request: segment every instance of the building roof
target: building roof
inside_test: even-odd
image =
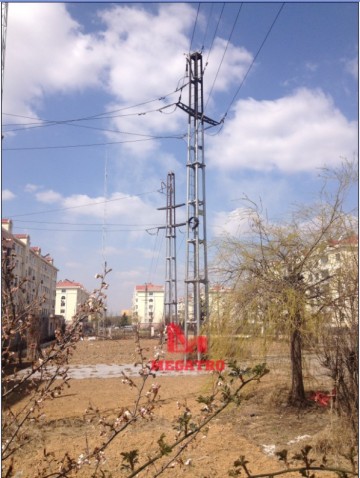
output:
[[[14,237],[20,239],[25,239],[29,237],[29,235],[27,234],[14,234]]]
[[[220,284],[215,284],[211,286],[210,285],[209,292],[229,292],[231,289]]]
[[[160,285],[155,285],[151,283],[147,283],[143,285],[137,285],[135,286],[135,290],[138,292],[163,292],[164,290],[164,286]]]
[[[80,288],[84,289],[83,285],[80,283],[66,279],[65,280],[57,282],[56,287],[57,288]]]
[[[345,237],[338,240],[329,240],[329,244],[330,246],[343,245],[357,245],[358,243],[358,236],[356,235],[350,235],[352,236]]]

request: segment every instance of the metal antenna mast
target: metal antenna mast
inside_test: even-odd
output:
[[[186,205],[184,203],[176,205],[175,200],[175,175],[173,172],[169,172],[167,176],[166,192],[166,207],[158,209],[160,210],[166,210],[166,227],[159,227],[159,229],[166,228],[166,270],[165,285],[164,308],[165,325],[172,323],[178,323],[178,316],[177,285],[176,254],[176,228],[186,223],[176,224],[176,208]]]
[[[208,279],[207,256],[206,223],[205,174],[204,143],[204,123],[214,126],[220,124],[204,115],[203,90],[203,66],[202,55],[199,51],[187,55],[187,70],[189,81],[189,89],[188,106],[178,102],[179,107],[188,113],[187,179],[187,234],[186,257],[186,270],[185,285],[186,289],[185,304],[185,335],[187,339],[191,330],[195,336],[199,336],[202,323],[208,318]],[[198,350],[198,359],[200,359],[200,354]]]
[[[3,96],[4,75],[5,65],[6,42],[7,30],[8,7],[8,3],[2,1],[1,6],[1,100]]]

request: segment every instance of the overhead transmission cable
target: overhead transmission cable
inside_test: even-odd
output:
[[[159,236],[159,230],[158,228],[156,234],[152,234],[156,236],[155,237],[154,244],[152,252],[150,265],[149,270],[147,283],[151,282],[153,265],[154,261],[155,253],[157,249],[157,245]]]
[[[221,125],[220,129],[215,133],[210,136],[214,136],[218,135],[221,131],[224,125],[225,120],[229,111],[248,76],[254,64],[266,42],[273,28],[279,17],[282,10],[286,3],[282,3],[282,4],[267,32],[249,67],[244,76],[242,80],[227,109],[221,121],[220,120]],[[204,129],[207,130],[215,127],[211,125]],[[210,133],[205,133],[208,134]]]
[[[240,5],[236,16],[230,33],[224,50],[223,55],[222,57],[217,71],[212,85],[206,102],[205,105],[204,111],[205,111],[211,96],[214,87],[216,82],[224,59],[229,45],[234,31],[243,5],[243,3],[240,4]]]
[[[25,227],[26,230],[35,230],[39,231],[56,232],[86,232],[101,233],[102,235],[103,230],[101,225],[99,229],[75,229],[53,228],[41,228],[29,227]],[[129,232],[147,232],[147,228],[144,228],[140,229],[107,229],[107,233]]]
[[[285,1],[284,3],[282,3],[276,15],[265,36],[251,63],[242,80],[231,101],[227,109],[223,118],[223,120],[225,119],[228,113],[228,112],[235,101],[235,100],[246,80],[254,64],[258,57],[268,38],[280,15],[285,5]]]
[[[94,226],[101,227],[103,223],[82,223],[84,222],[79,223],[69,222],[47,221],[25,220],[18,219],[17,218],[16,223],[20,222],[24,223],[37,224],[60,225],[87,226]],[[140,227],[142,228],[146,226],[155,226],[159,225],[155,223],[133,224],[113,223],[107,223],[108,228],[109,227],[117,226],[128,227]]]
[[[189,55],[190,55],[192,48],[192,46],[195,34],[198,18],[199,13],[200,9],[200,3],[199,1],[198,6],[196,16],[192,33],[189,49]]]
[[[31,227],[25,226],[21,228],[22,234],[24,230],[32,230],[48,232],[68,232],[73,233],[77,232],[103,233],[103,229],[100,223],[98,229],[84,229],[80,228],[78,229],[70,228],[72,229],[63,228],[59,228]],[[160,225],[151,229],[155,231],[152,233],[148,232],[151,230],[144,225],[143,227],[136,229],[131,229],[127,228],[123,229],[107,229],[105,234],[122,232],[126,233],[133,232],[137,233],[142,232],[147,233],[151,235],[157,235],[161,228]],[[184,233],[181,241],[177,248],[177,255],[180,251],[185,238]],[[13,229],[18,229],[15,225]],[[80,226],[83,224],[79,224]],[[109,226],[109,224],[106,225]]]
[[[136,104],[117,109],[82,117],[76,118],[71,118],[63,120],[42,120],[46,122],[58,124],[59,123],[66,123],[82,121],[86,121],[96,119],[110,118],[114,118],[119,116],[108,116],[117,113],[149,104],[153,102],[161,101],[172,95],[176,93],[184,87],[184,84],[180,87],[178,86],[175,90],[165,95],[149,100]],[[39,119],[35,118],[11,113],[3,113],[1,114],[8,116],[24,118],[31,119]],[[137,113],[133,113],[130,115],[139,115],[146,113],[148,112],[143,112]],[[158,111],[158,109],[153,110],[149,110],[149,112]],[[170,105],[165,105],[165,107],[172,106]],[[3,124],[4,127],[9,125]],[[120,115],[121,118],[124,115]],[[13,124],[9,124],[10,126]]]
[[[61,120],[52,121],[50,120],[45,120],[45,119],[40,122],[32,123],[25,123],[20,127],[12,129],[7,130],[6,132],[10,132],[42,128],[63,125],[79,127],[86,127],[95,129],[95,127],[75,124],[79,121],[87,121],[97,119],[111,119],[123,117],[138,116],[144,116],[150,113],[158,112],[162,113],[166,109],[176,105],[176,103],[173,103],[154,109],[140,112],[123,114],[123,115],[104,116],[97,118],[85,118],[81,119]],[[136,134],[134,133],[127,133],[130,134]],[[7,126],[6,124],[2,126]]]
[[[215,4],[211,3],[211,7],[206,27],[204,34],[202,45],[201,51],[202,49],[202,52],[205,48],[205,44],[208,31],[210,23],[212,17],[213,7],[213,5]]]
[[[154,270],[153,275],[155,275],[157,270],[158,265],[160,256],[163,246],[164,239],[165,235],[165,231],[163,231],[161,235],[160,241],[159,248],[155,264],[155,266]]]
[[[108,148],[106,147],[105,155],[104,176],[104,203],[103,214],[102,237],[102,255],[104,263],[104,270],[108,269],[107,268],[106,253],[105,254],[106,248],[106,234],[107,230],[106,223],[107,207],[106,209],[107,203],[107,198],[108,192],[107,188],[108,178]]]
[[[216,26],[215,30],[210,47],[208,53],[204,69],[204,74],[207,67],[210,55],[212,51],[213,45],[215,40],[219,25],[221,20],[225,5],[225,3],[223,3],[219,18]]]
[[[108,142],[94,143],[79,144],[71,145],[65,145],[43,146],[22,147],[8,148],[3,148],[3,151],[17,151],[40,150],[67,149],[76,148],[90,147],[94,147],[112,145],[121,144],[142,142],[151,141],[155,139],[173,139],[182,140],[186,137],[186,133],[176,136],[154,136],[149,138],[133,140],[128,140]]]
[[[134,197],[138,197],[153,193],[158,193],[159,191],[157,188],[156,190],[148,191],[147,192],[130,195],[124,196],[117,198],[109,199],[105,201],[98,201],[80,205],[76,206],[71,206],[67,207],[48,210],[42,211],[33,212],[29,213],[25,213],[13,215],[10,217],[20,217],[32,215],[36,215],[40,214],[58,212],[73,209],[98,205],[103,203],[106,202],[108,203],[116,201],[128,199]]]

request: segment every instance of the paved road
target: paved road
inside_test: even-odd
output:
[[[136,366],[133,364],[115,364],[77,365],[69,366],[68,371],[68,376],[73,379],[80,379],[99,378],[103,379],[110,378],[118,378],[122,377],[124,373],[129,376],[139,376],[140,366]],[[327,375],[327,370],[320,365],[316,356],[312,354],[305,355],[308,370],[309,368],[312,374],[318,377]],[[194,371],[188,370],[184,371],[172,370],[155,371],[157,376],[177,376],[205,374],[211,373],[204,370],[196,370],[196,364]],[[283,364],[284,365],[289,366],[289,357],[284,355],[285,356],[275,356],[267,357],[266,361],[270,369],[273,367],[277,368]],[[29,369],[25,369],[20,372],[20,374],[26,374]],[[264,362],[264,359],[259,357],[258,363]],[[245,367],[249,365],[244,361],[243,366]],[[50,374],[53,369],[49,366]]]

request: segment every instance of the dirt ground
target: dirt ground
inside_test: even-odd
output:
[[[181,476],[201,478],[226,477],[235,460],[244,454],[249,463],[248,468],[254,473],[272,472],[284,468],[273,454],[285,448],[297,453],[306,443],[315,446],[320,453],[329,447],[329,436],[338,433],[337,419],[331,409],[312,406],[301,412],[286,407],[285,369],[271,371],[261,382],[250,386],[245,390],[243,399],[239,406],[231,406],[210,423],[207,431],[199,434],[195,442],[184,451],[182,460],[174,460],[172,466],[164,472],[163,476],[176,478]],[[102,442],[99,424],[89,423],[84,419],[85,410],[90,406],[97,407],[104,419],[114,418],[122,408],[132,408],[137,397],[136,388],[123,383],[120,377],[99,379],[73,379],[61,395],[53,400],[45,402],[40,422],[35,425],[32,431],[34,440],[17,453],[16,464],[17,478],[36,477],[38,463],[43,460],[44,449],[58,457],[68,451],[71,456],[78,457]],[[145,419],[138,421],[115,439],[105,452],[106,461],[101,467],[109,473],[103,476],[123,477],[128,475],[121,469],[123,453],[138,448],[140,464],[159,450],[157,442],[164,432],[166,442],[170,443],[175,437],[174,423],[179,414],[178,403],[187,405],[194,416],[199,415],[201,406],[195,399],[200,395],[205,395],[211,389],[213,377],[210,373],[190,376],[185,373],[181,376],[161,376],[146,382],[145,391],[149,390],[153,382],[160,385],[158,400],[152,420]],[[132,339],[107,341],[83,341],[79,343],[70,361],[70,365],[80,367],[84,365],[107,364],[130,364],[136,361],[135,345]],[[157,341],[144,339],[141,343],[146,357],[151,358]],[[82,467],[77,476],[87,477],[92,475],[93,463]],[[155,465],[139,476],[155,477],[160,465]],[[334,464],[342,462],[336,452]],[[135,378],[134,383],[142,384],[142,378]],[[164,463],[171,461],[171,457],[165,457]],[[336,476],[323,473],[322,476]],[[16,406],[23,405],[21,400]]]

